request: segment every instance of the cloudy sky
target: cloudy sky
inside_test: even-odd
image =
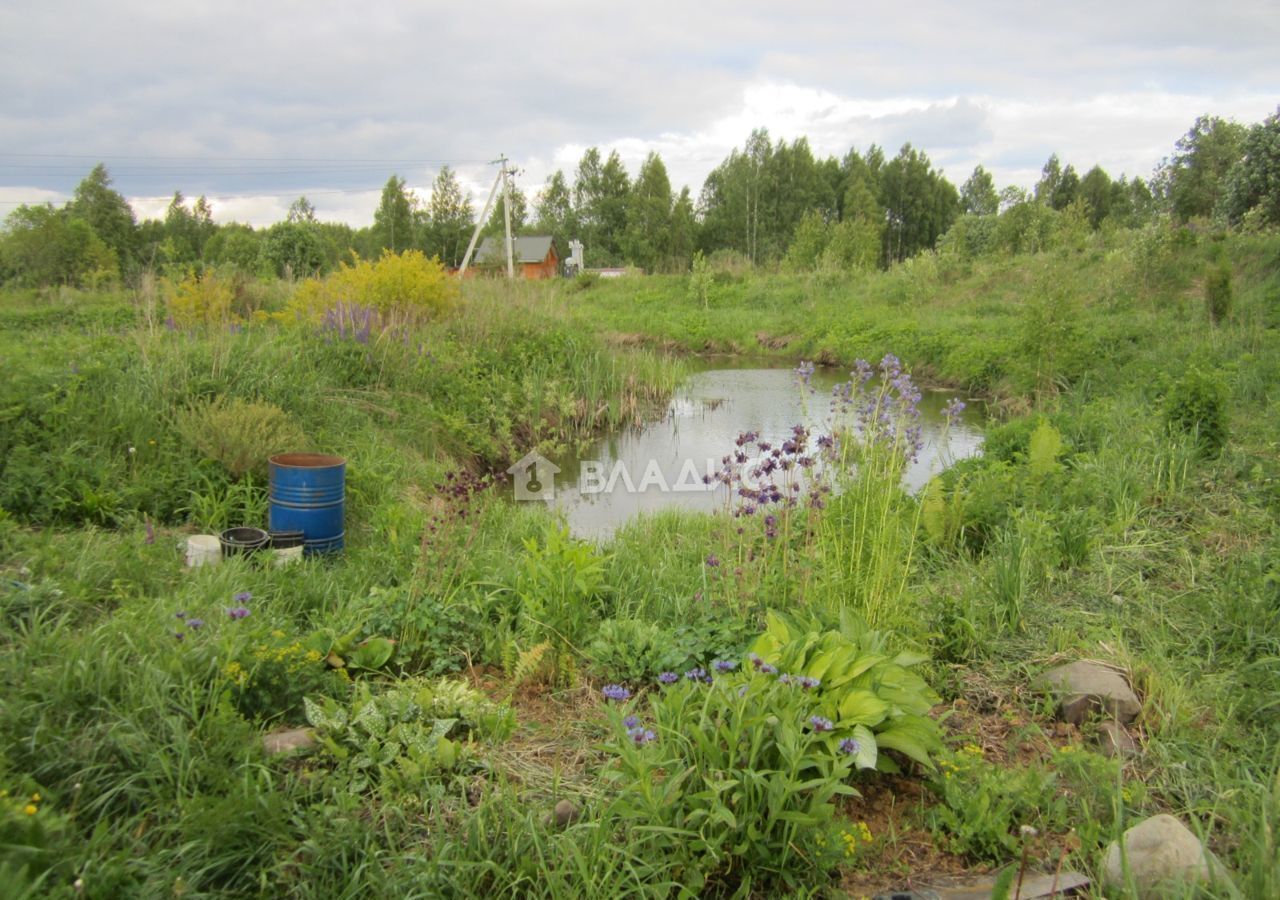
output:
[[[1112,174],[1147,175],[1199,115],[1205,112],[1255,123],[1280,105],[1280,13],[1273,0],[1033,3],[1010,0],[886,3],[684,0],[626,4],[490,0],[484,3],[191,0],[5,0],[0,18],[0,215],[22,202],[63,199],[96,161],[106,161],[118,187],[144,216],[159,213],[174,190],[210,196],[217,219],[269,224],[304,192],[323,218],[365,225],[388,176],[396,172],[424,196],[440,164],[452,165],[481,203],[500,153],[511,157],[530,196],[557,167],[570,175],[585,148],[617,149],[633,173],[647,151],[660,152],[676,186],[688,184],[696,195],[707,172],[760,125],[776,139],[804,136],[823,157],[878,143],[894,154],[905,140],[922,149],[958,184],[981,162],[1000,184],[1032,185],[1052,151],[1083,171],[1098,162]]]

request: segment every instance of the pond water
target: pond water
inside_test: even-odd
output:
[[[582,538],[606,538],[631,517],[675,507],[707,513],[728,508],[728,487],[703,483],[703,475],[716,472],[742,432],[753,431],[776,446],[788,438],[796,425],[808,426],[814,437],[831,432],[831,394],[837,384],[851,380],[843,370],[817,370],[806,388],[793,370],[764,368],[713,368],[693,374],[677,389],[663,417],[646,425],[609,435],[577,453],[555,458],[554,505],[564,512],[571,532]],[[941,410],[956,392],[924,390],[920,405],[924,447],[903,478],[910,490],[918,490],[949,463],[980,451],[982,414],[972,402],[949,428]]]

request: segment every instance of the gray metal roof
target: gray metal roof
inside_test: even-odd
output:
[[[525,236],[513,238],[513,254],[516,263],[539,263],[543,262],[552,246],[553,240],[552,236]],[[485,236],[475,254],[477,263],[497,263],[505,261],[505,236]]]

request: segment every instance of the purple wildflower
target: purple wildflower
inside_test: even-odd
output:
[[[784,673],[778,676],[778,682],[781,684],[790,684],[792,681],[792,677],[789,673]]]
[[[813,689],[818,687],[821,683],[819,679],[807,676],[803,676],[796,680],[800,686],[805,689]]]
[[[759,671],[763,674],[770,675],[777,674],[777,667],[766,662],[759,665]]]
[[[188,618],[186,622],[187,627],[193,630],[197,630],[205,624],[203,620],[199,618]]]
[[[249,602],[252,598],[252,593],[248,591],[243,591],[235,594],[234,593],[233,600],[239,604],[243,604]]]
[[[631,696],[630,692],[626,687],[616,684],[611,684],[605,686],[602,690],[602,694],[605,699],[620,702],[628,700]]]
[[[711,680],[704,668],[700,667],[696,667],[687,671],[684,676],[687,680],[694,681],[709,681]]]
[[[955,424],[966,407],[966,403],[958,398],[954,398],[944,406],[943,412],[948,424]]]
[[[668,671],[663,671],[658,677],[659,682],[665,685],[673,684],[679,680],[679,676],[674,672]]]
[[[623,727],[629,730],[639,726],[639,719],[635,714],[629,715],[623,719]]]
[[[839,742],[838,748],[841,752],[852,755],[858,754],[861,750],[860,742],[853,738],[845,738]]]
[[[188,617],[188,613],[185,611],[179,611],[175,613],[175,617],[181,619],[185,619]]]
[[[712,665],[716,672],[721,673],[725,673],[730,672],[737,668],[738,664],[736,661],[730,660],[719,659],[714,661]]]
[[[709,554],[706,558],[705,562],[706,566],[713,568],[719,567],[721,563],[717,556],[714,554]]]
[[[652,730],[637,726],[628,729],[627,733],[636,746],[642,746],[656,740],[656,734]]]
[[[183,641],[185,637],[185,633],[181,632],[173,632],[173,637],[179,641]]]
[[[809,721],[815,732],[821,733],[833,731],[834,725],[832,721],[824,717],[815,715],[810,717]]]
[[[227,610],[228,616],[233,620],[237,620],[245,618],[250,614],[250,610],[243,606],[239,606]]]

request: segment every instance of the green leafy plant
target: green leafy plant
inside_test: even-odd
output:
[[[1015,857],[1021,848],[1023,825],[1045,834],[1064,834],[1074,828],[1085,848],[1096,848],[1109,834],[1115,815],[1114,796],[1120,764],[1072,745],[1058,749],[1049,766],[1037,765],[1013,767],[990,762],[981,747],[971,743],[939,759],[937,772],[928,785],[942,802],[928,810],[929,825],[940,834],[947,850],[988,862],[1002,862]],[[1134,800],[1131,789],[1124,789],[1121,802]]]
[[[801,688],[758,674],[713,679],[710,685],[689,678],[653,695],[646,715],[632,726],[619,709],[612,716],[619,766],[612,774],[621,791],[612,811],[624,822],[652,830],[657,851],[683,862],[685,886],[696,893],[736,889],[743,893],[773,885],[799,886],[834,864],[831,834],[836,799],[857,792],[845,783],[859,756],[845,751],[831,735],[815,728],[813,700]]]
[[[227,398],[221,396],[186,408],[178,413],[175,424],[179,432],[186,441],[205,456],[223,465],[233,477],[239,479],[250,473],[265,477],[269,457],[280,452],[302,450],[306,445],[306,435],[285,411],[271,403]]]
[[[842,613],[838,629],[823,630],[821,624],[772,612],[767,616],[767,626],[752,648],[756,665],[774,666],[779,673],[816,682],[809,690],[816,701],[816,709],[834,723],[833,737],[854,737],[861,746],[859,763],[886,771],[898,772],[899,766],[879,749],[895,750],[925,768],[932,768],[932,754],[942,747],[936,723],[927,714],[941,699],[914,669],[928,659],[927,655],[908,650],[890,651],[886,634],[869,628],[848,609]]]
[[[515,725],[510,709],[496,704],[460,681],[408,679],[378,694],[366,683],[357,683],[351,703],[345,705],[331,698],[304,699],[307,720],[315,729],[323,750],[349,778],[350,791],[362,792],[380,785],[391,788],[408,787],[435,773],[451,771],[466,764],[475,740],[503,740]]]
[[[1219,324],[1230,316],[1233,299],[1232,276],[1229,264],[1225,260],[1207,270],[1204,283],[1205,301],[1210,321],[1215,325]]]
[[[1193,366],[1175,383],[1165,399],[1164,418],[1170,430],[1190,435],[1197,441],[1202,455],[1211,457],[1219,455],[1226,442],[1228,434],[1227,409],[1227,388],[1221,377]]]
[[[604,586],[604,560],[589,543],[570,537],[567,527],[555,526],[541,542],[534,538],[524,540],[524,554],[514,587],[518,604],[516,628],[520,643],[525,649],[547,641],[551,646],[549,662],[555,680],[571,680],[574,669],[574,656],[581,652],[579,645],[593,619],[597,616]]]

